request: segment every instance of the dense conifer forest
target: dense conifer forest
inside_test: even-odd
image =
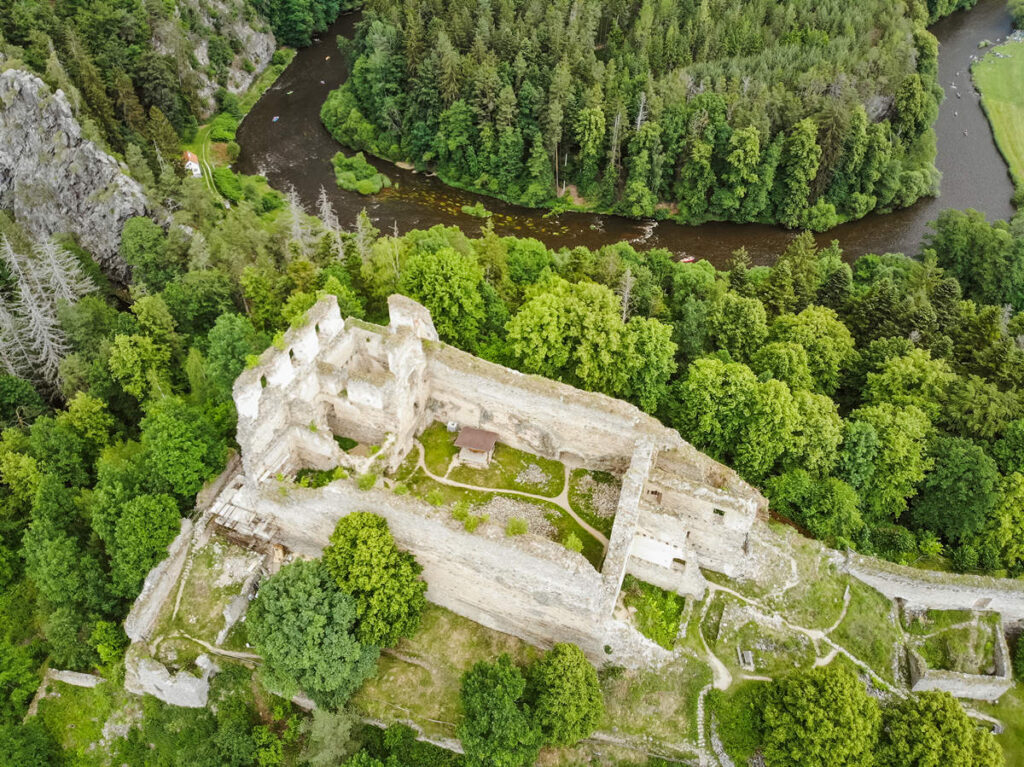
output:
[[[686,224],[711,220],[758,221],[822,230],[869,213],[904,207],[937,190],[933,125],[943,93],[937,82],[937,44],[925,24],[971,2],[830,3],[717,0],[540,2],[536,0],[465,1],[370,0],[351,48],[352,76],[324,105],[322,119],[338,140],[351,147],[436,170],[449,183],[530,205],[574,205],[636,217],[669,217]]]

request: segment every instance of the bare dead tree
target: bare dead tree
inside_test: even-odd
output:
[[[32,271],[37,275],[38,279],[49,291],[54,300],[73,302],[96,290],[97,286],[86,274],[79,263],[70,252],[60,246],[51,239],[36,244],[34,248],[35,260]]]
[[[308,254],[307,241],[308,227],[305,221],[306,214],[295,187],[291,185],[285,195],[289,210],[290,240],[295,246],[299,254],[304,257]]]

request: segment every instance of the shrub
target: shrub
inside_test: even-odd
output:
[[[528,525],[526,520],[519,518],[512,518],[507,521],[505,532],[507,536],[515,536],[524,534],[528,532]]]
[[[581,553],[583,549],[583,544],[580,538],[573,532],[569,532],[565,537],[563,541],[564,547],[571,551],[578,553]]]
[[[461,522],[465,522],[469,517],[469,506],[468,502],[464,500],[461,500],[456,503],[451,512],[454,519]]]
[[[394,485],[392,489],[393,493],[396,495],[402,496],[408,494],[410,491],[409,487],[405,483],[399,482]]]
[[[377,481],[377,474],[369,472],[359,476],[357,483],[358,488],[363,491],[367,491],[373,488]]]
[[[1018,681],[1024,682],[1024,632],[1017,637],[1013,659],[1013,668],[1014,674]]]
[[[210,125],[209,137],[211,141],[224,142],[230,142],[235,140],[238,121],[230,114],[224,112],[215,116]]]
[[[377,171],[365,158],[362,152],[358,152],[353,157],[348,157],[339,151],[332,159],[338,186],[349,191],[355,191],[361,194],[366,195],[379,193],[382,188],[391,186],[390,179],[385,175]]]
[[[463,523],[465,531],[473,533],[479,525],[488,521],[490,515],[479,515],[481,516],[471,515],[466,518]]]
[[[435,488],[427,492],[426,500],[429,504],[436,507],[441,506],[444,502],[444,495],[439,489]]]
[[[963,544],[953,550],[951,559],[954,570],[961,573],[971,571],[977,569],[979,564],[979,557],[978,550],[975,546],[968,544]]]
[[[1024,0],[1009,0],[1008,9],[1013,20],[1014,26],[1018,29],[1024,29]]]
[[[461,210],[464,214],[480,218],[488,218],[492,216],[492,212],[486,209],[482,202],[478,202],[473,205],[465,205],[461,206]]]
[[[218,167],[213,169],[213,179],[218,192],[225,197],[233,202],[238,202],[242,200],[244,196],[240,181],[237,175],[227,167]]]

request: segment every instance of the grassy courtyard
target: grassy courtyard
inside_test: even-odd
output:
[[[991,124],[997,144],[1008,165],[1019,193],[1024,187],[1024,86],[1024,42],[1012,42],[997,47],[974,66],[972,70],[974,79],[981,93],[981,102]]]

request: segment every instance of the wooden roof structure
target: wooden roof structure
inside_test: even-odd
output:
[[[455,447],[464,448],[476,452],[487,453],[491,451],[498,439],[498,434],[490,431],[469,427],[463,427],[460,431],[454,443]]]

